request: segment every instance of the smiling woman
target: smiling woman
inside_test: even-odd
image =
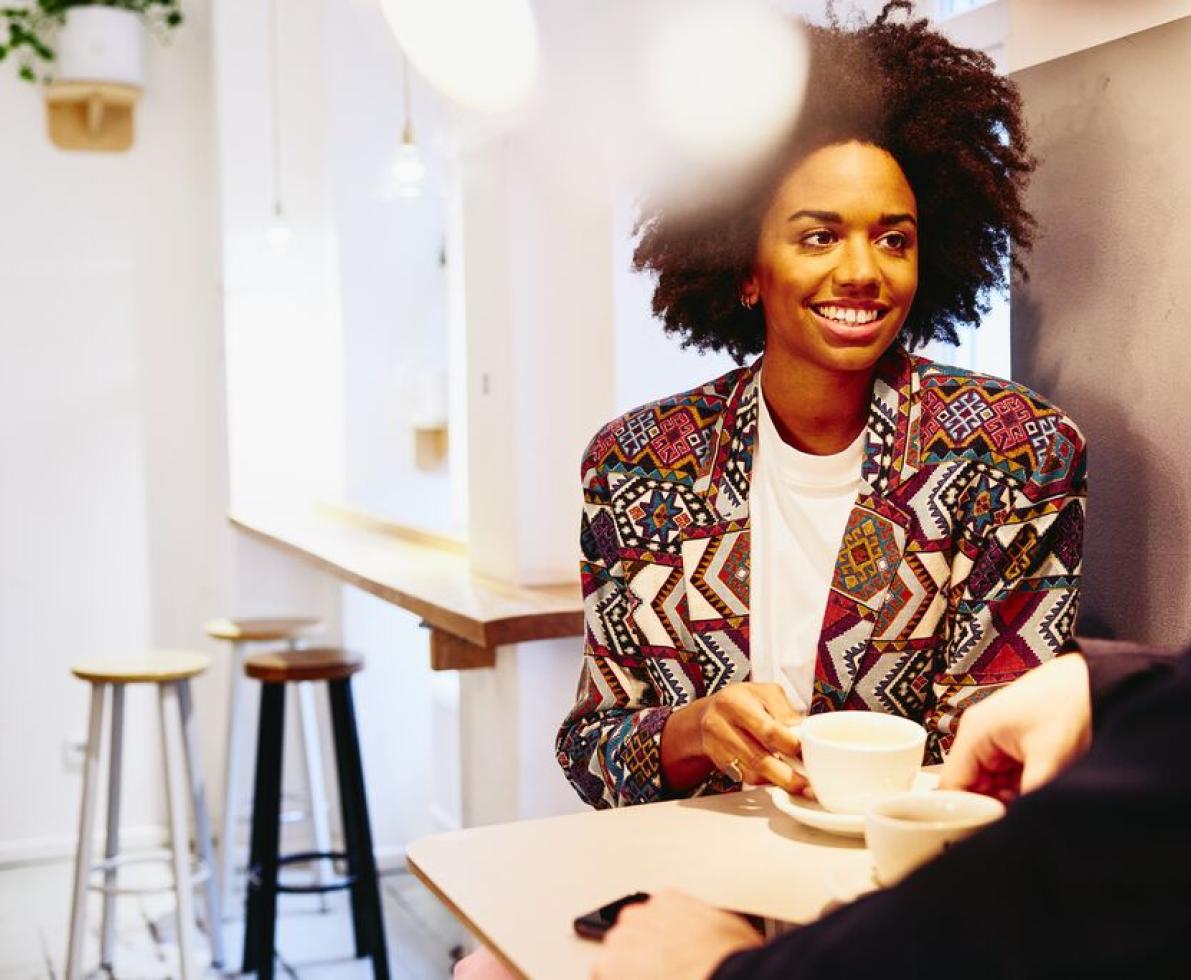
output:
[[[557,737],[558,760],[581,797],[597,808],[726,790],[748,781],[799,790],[803,781],[781,757],[799,749],[787,726],[801,714],[856,708],[906,716],[926,726],[928,762],[940,760],[966,707],[1058,653],[1074,624],[1080,577],[1085,489],[1084,440],[1065,413],[1021,385],[938,365],[906,350],[978,322],[990,290],[1005,287],[1007,270],[1030,244],[1032,221],[1021,202],[1031,167],[1016,92],[981,53],[956,47],[921,21],[897,21],[911,4],[896,1],[868,26],[807,29],[811,59],[805,110],[779,149],[730,183],[706,189],[699,201],[648,198],[641,211],[636,265],[657,275],[653,310],[686,344],[760,359],[721,378],[616,418],[595,435],[583,460],[582,570],[586,632],[578,696]]]

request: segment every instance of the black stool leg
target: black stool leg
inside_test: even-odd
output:
[[[284,726],[284,684],[263,683],[261,691],[246,907],[242,973],[256,972],[261,980],[273,978],[279,846]]]
[[[349,679],[328,683],[346,852],[349,856],[350,871],[355,877],[351,895],[357,957],[372,956],[374,978],[388,980],[389,973],[378,879],[367,807],[363,770]]]

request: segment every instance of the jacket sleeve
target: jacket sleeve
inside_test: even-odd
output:
[[[584,601],[584,649],[576,702],[561,725],[556,742],[557,759],[582,800],[599,809],[658,800],[662,794],[660,748],[662,729],[672,709],[660,704],[628,616],[630,602],[606,472],[589,446],[582,471],[584,500],[581,527],[581,578]]]
[[[1109,977],[1186,978],[1186,930],[1191,917],[1191,850],[1186,827],[1191,805],[1191,768],[1185,762],[1185,746],[1191,743],[1191,656],[1149,669],[1135,660],[1130,690],[1106,712],[1089,753],[1050,783],[1013,804],[1006,817],[919,869],[896,887],[871,894],[769,944],[728,957],[713,975],[716,980],[855,979],[927,975],[929,964],[947,964],[967,980]],[[973,927],[989,929],[994,941],[974,942]]]
[[[1072,634],[1078,605],[1086,502],[1086,455],[1083,439],[1072,422],[1061,416],[1038,455],[1035,471],[1013,492],[1007,506],[996,509],[986,530],[977,536],[971,525],[979,522],[980,506],[974,505],[959,541],[948,589],[948,627],[941,667],[933,682],[933,704],[927,719],[929,753],[937,762],[949,748],[964,710],[1057,654]]]

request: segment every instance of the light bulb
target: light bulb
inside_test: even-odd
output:
[[[394,156],[389,171],[386,196],[406,198],[417,197],[421,195],[427,170],[416,144],[411,140],[404,140]]]

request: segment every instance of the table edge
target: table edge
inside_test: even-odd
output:
[[[508,969],[516,976],[528,980],[528,975],[503,953],[492,939],[468,916],[425,874],[411,854],[407,850],[406,857],[406,865],[413,874],[475,937],[479,939],[490,952]]]

